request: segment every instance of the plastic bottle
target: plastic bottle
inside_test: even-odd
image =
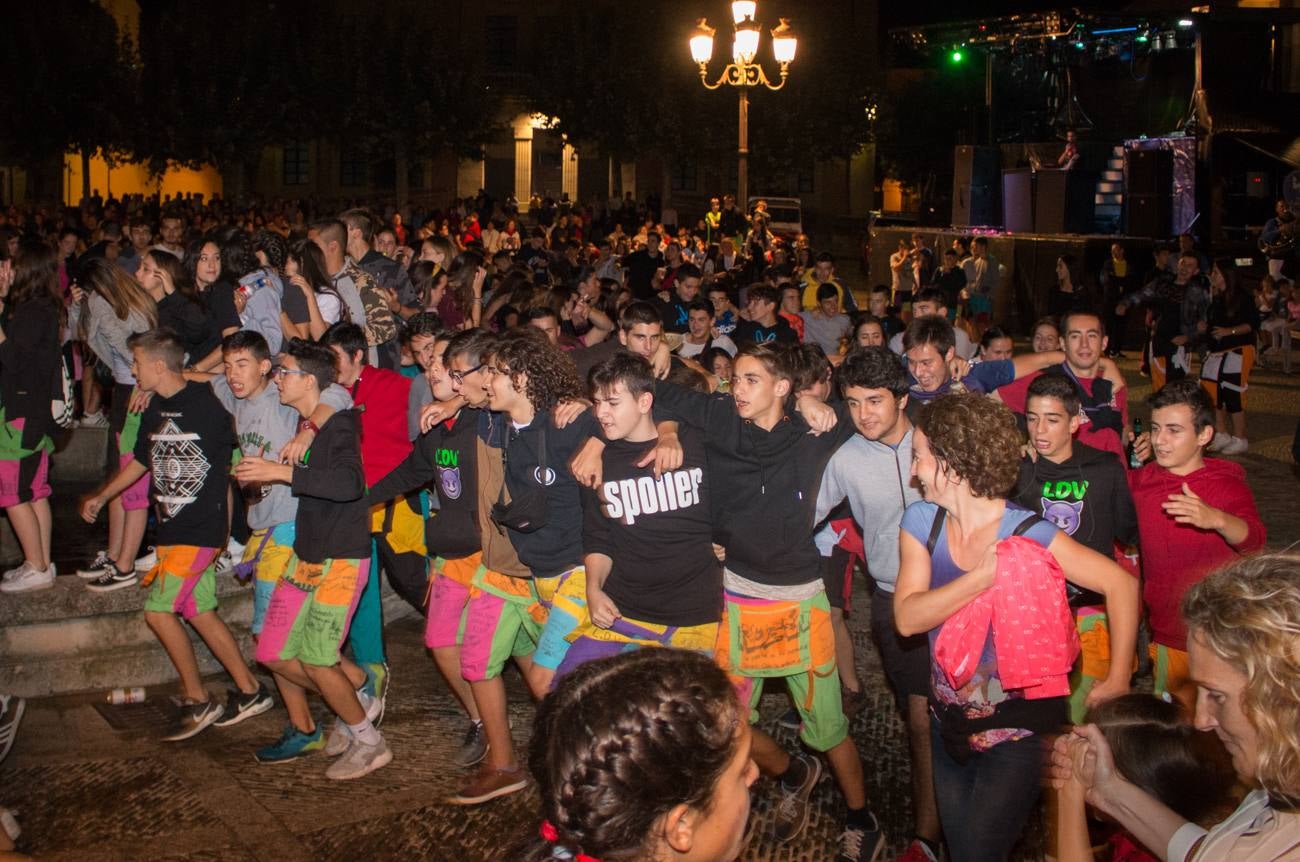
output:
[[[146,698],[146,693],[144,687],[133,687],[129,688],[118,688],[109,693],[106,699],[111,705],[122,705],[145,702]]]
[[[1128,459],[1130,469],[1139,469],[1143,463],[1136,450],[1136,440],[1143,432],[1141,418],[1134,418],[1133,423],[1133,427],[1134,441],[1129,444]]]

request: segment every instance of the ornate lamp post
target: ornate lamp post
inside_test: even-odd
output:
[[[728,84],[738,89],[739,99],[737,199],[742,212],[747,210],[748,92],[750,87],[762,86],[774,91],[782,89],[787,80],[789,67],[795,57],[798,42],[786,18],[781,18],[777,27],[771,30],[774,56],[779,65],[779,80],[774,83],[766,74],[761,64],[755,62],[761,35],[760,25],[755,21],[757,3],[752,0],[737,0],[731,4],[735,32],[733,41],[732,60],[712,84],[708,79],[708,64],[712,58],[715,29],[710,27],[705,19],[700,18],[690,40],[691,57],[698,64],[701,83],[711,91]]]

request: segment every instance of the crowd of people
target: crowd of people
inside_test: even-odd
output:
[[[1088,840],[1082,799],[1116,819],[1136,852],[1177,859],[1291,859],[1300,845],[1300,749],[1295,736],[1300,570],[1294,556],[1257,557],[1266,535],[1241,466],[1205,452],[1244,450],[1243,399],[1258,309],[1220,260],[1201,300],[1195,251],[1139,288],[1113,287],[1111,312],[1085,304],[1064,260],[1059,314],[1038,323],[1028,354],[992,323],[992,281],[1000,271],[981,236],[925,273],[923,237],[860,310],[829,254],[771,236],[760,207],[749,217],[722,197],[692,230],[666,231],[653,212],[556,208],[522,231],[520,214],[478,199],[408,228],[401,218],[352,207],[333,217],[282,206],[245,211],[192,199],[93,202],[52,219],[9,217],[0,251],[0,396],[4,410],[0,497],[26,558],[0,582],[3,593],[37,592],[54,584],[48,466],[54,439],[74,421],[111,428],[115,469],[79,506],[87,523],[108,509],[107,547],[78,574],[92,593],[147,586],[144,619],[175,665],[183,695],[171,743],[278,708],[249,661],[269,671],[283,708],[283,732],[253,753],[264,764],[325,755],[329,779],[360,779],[394,758],[380,728],[390,688],[379,593],[381,576],[425,618],[425,646],[465,716],[457,762],[471,773],[449,802],[475,806],[538,784],[543,822],[522,852],[528,859],[736,859],[745,842],[751,785],[760,772],[776,782],[775,841],[796,842],[809,824],[811,793],[829,772],[844,804],[838,859],[878,860],[886,843],[848,722],[867,702],[848,625],[856,568],[869,575],[871,632],[908,737],[913,817],[905,861],[1006,859],[1036,809],[1046,748],[1066,726],[1097,722],[1055,743],[1061,856]],[[1142,720],[1182,728],[1213,729],[1250,793],[1223,826],[1200,830],[1237,803],[1213,756],[1188,755],[1218,791],[1212,803],[1184,809],[1122,764],[1113,728]],[[1116,313],[1152,305],[1150,430],[1135,435],[1108,335]],[[252,584],[255,655],[246,656],[217,610],[216,576]],[[502,673],[514,662],[539,706],[527,763],[514,749]],[[765,680],[788,690],[802,748],[791,752],[754,724]],[[203,684],[186,622],[225,668],[232,686],[223,704]],[[1152,662],[1154,694],[1128,693],[1137,659]],[[1194,341],[1206,350],[1199,382],[1180,364]]]

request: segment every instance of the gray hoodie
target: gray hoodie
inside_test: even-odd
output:
[[[220,402],[234,416],[238,443],[243,456],[255,456],[275,460],[279,452],[296,435],[300,418],[296,410],[280,403],[278,387],[269,383],[259,394],[241,399],[235,397],[224,375],[219,375],[211,379],[212,390]],[[261,529],[294,522],[298,505],[288,484],[272,483],[265,486],[266,495],[248,508],[247,522],[251,529]],[[353,402],[347,390],[337,384],[332,384],[321,394],[321,402],[338,411],[349,409]]]
[[[118,319],[111,304],[97,293],[88,291],[85,302],[86,324],[86,342],[98,358],[110,368],[115,382],[122,385],[134,385],[135,379],[131,372],[132,354],[127,342],[131,335],[149,330],[151,325],[144,316],[134,309],[130,311],[126,320]],[[69,323],[75,332],[82,310],[81,304],[74,304],[70,309]]]
[[[910,482],[913,431],[909,429],[897,448],[868,440],[857,433],[835,452],[824,471],[816,506],[816,521],[820,522],[840,502],[847,498],[855,520],[862,529],[868,571],[881,590],[893,593],[899,567],[899,530],[903,512],[908,505],[922,499],[920,492]]]

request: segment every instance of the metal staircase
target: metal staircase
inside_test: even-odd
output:
[[[1122,145],[1117,145],[1112,148],[1106,167],[1101,173],[1097,181],[1094,202],[1094,216],[1097,230],[1101,233],[1119,233],[1121,229],[1124,198],[1124,149]]]

